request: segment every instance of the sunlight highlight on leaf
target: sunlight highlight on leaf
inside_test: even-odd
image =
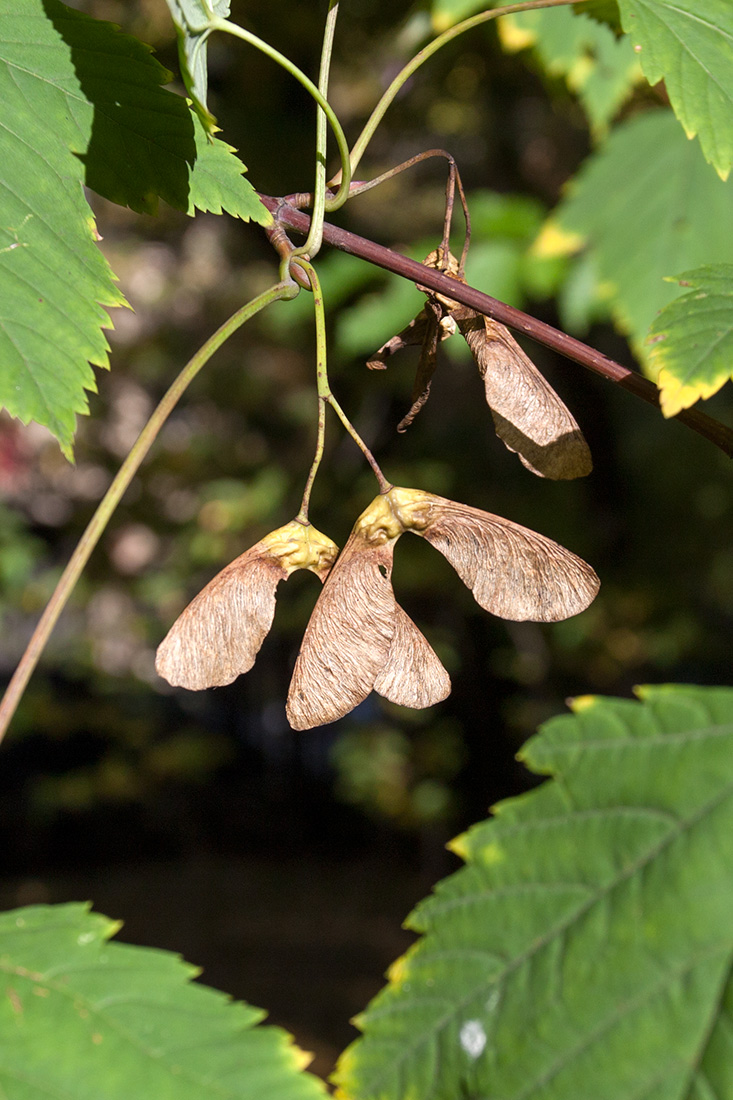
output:
[[[733,181],[723,182],[711,171],[694,144],[685,138],[670,110],[651,110],[618,125],[603,146],[588,158],[550,218],[555,231],[583,238],[594,262],[598,280],[611,290],[610,303],[615,321],[628,336],[642,363],[650,357],[646,337],[657,312],[670,302],[676,292],[666,280],[672,273],[702,265],[729,262],[733,227]],[[644,262],[639,262],[640,241],[644,251]]]
[[[318,1100],[327,1094],[323,1082],[301,1070],[312,1060],[281,1028],[258,1025],[266,1013],[193,981],[200,971],[173,953],[109,942],[121,923],[88,911],[88,905],[29,906],[0,915],[0,954],[11,995],[0,998],[0,1088],[4,1096],[18,1095],[17,1082],[26,1096],[80,1096],[80,1071],[84,1082],[82,1093],[112,1100],[128,1100],[132,1097],[184,1097],[193,1100]]]
[[[639,55],[644,72],[651,85],[663,80],[674,110],[689,138],[698,136],[704,156],[724,180],[728,177],[733,159],[733,5],[726,0],[625,0],[619,0],[623,28],[639,48]]]
[[[687,292],[669,304],[656,318],[650,330],[650,361],[659,372],[657,380],[660,392],[660,403],[665,417],[673,416],[681,410],[713,395],[733,376],[733,264],[717,264],[685,272],[673,281],[686,288]]]

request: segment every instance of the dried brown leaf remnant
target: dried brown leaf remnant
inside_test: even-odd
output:
[[[450,679],[424,637],[396,602],[391,582],[394,543],[406,530],[426,538],[446,557],[482,607],[496,615],[512,620],[558,621],[584,610],[596,595],[600,582],[590,566],[555,542],[503,518],[422,491],[395,487],[376,498],[359,519],[319,598],[306,631],[288,694],[287,716],[294,729],[304,729],[333,721],[349,712],[374,690],[396,703],[417,708],[433,705],[450,694]]]
[[[361,514],[314,608],[294,670],[287,701],[287,715],[293,729],[305,729],[336,720],[351,711],[374,690],[393,702],[420,709],[441,701],[450,693],[450,678],[426,639],[396,602],[391,582],[394,543],[404,529],[392,510],[389,494],[381,495]]]
[[[274,619],[277,584],[298,569],[309,569],[324,581],[338,553],[338,548],[332,541],[313,527],[294,520],[269,534],[226,567],[199,593],[178,618],[157,651],[156,668],[159,674],[173,685],[195,690],[228,684],[251,668]]]
[[[555,479],[570,479],[587,475],[592,469],[591,455],[581,430],[569,410],[522,349],[505,326],[457,302],[417,284],[428,298],[426,307],[401,333],[394,337],[374,354],[368,364],[371,369],[383,369],[389,356],[409,344],[422,343],[422,349],[412,396],[412,407],[398,426],[398,431],[405,431],[428,399],[432,376],[436,368],[438,343],[460,329],[479,368],[497,434],[509,450],[517,453],[523,464],[537,476]],[[439,248],[428,255],[424,263],[464,282],[456,258]]]
[[[428,322],[427,312],[424,306],[420,313],[402,330],[385,343],[380,349],[371,356],[367,363],[368,370],[386,370],[386,359],[406,347],[422,344],[424,340]]]

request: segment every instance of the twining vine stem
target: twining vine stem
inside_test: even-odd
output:
[[[328,121],[337,143],[341,165],[341,182],[337,195],[330,201],[339,206],[348,198],[351,175],[348,144],[338,118],[325,97],[306,75],[288,58],[262,39],[231,21],[214,15],[209,23],[210,30],[224,31],[249,43],[279,64],[297,80],[313,98]],[[335,15],[330,9],[327,29],[332,28]],[[330,53],[327,49],[324,61],[327,67],[330,60]]]
[[[325,222],[323,228],[323,240],[330,245],[459,302],[516,330],[621,387],[659,409],[658,391],[654,383],[575,338],[528,314],[377,243]],[[696,408],[683,410],[672,418],[683,423],[733,457],[733,430]],[[276,217],[280,226],[301,234],[307,233],[310,219],[307,214],[290,206],[281,199],[260,194],[261,201]]]
[[[400,90],[417,69],[445,45],[462,34],[482,24],[507,14],[518,14],[539,9],[573,4],[574,0],[525,0],[523,2],[483,11],[456,24],[438,36],[420,51],[405,65],[382,95],[352,149],[350,156],[351,171],[353,175],[361,160],[367,147],[386,112]],[[344,193],[341,187],[337,200],[327,203],[326,209],[330,211],[338,208],[346,200],[340,196]]]
[[[322,239],[322,229],[327,195],[326,184],[326,173],[327,139],[328,131],[326,114],[322,108],[318,105],[316,125],[316,165],[314,194],[310,229],[305,243],[296,250],[296,254],[314,258],[320,250]],[[339,0],[330,0],[323,38],[318,89],[323,98],[327,99],[334,36],[339,4]],[[348,185],[342,188],[343,196],[348,197],[349,189]]]

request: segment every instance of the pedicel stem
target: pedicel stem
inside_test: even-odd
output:
[[[4,735],[50,635],[90,556],[118,504],[151,447],[163,425],[187,387],[219,347],[243,324],[265,307],[276,301],[294,298],[300,292],[297,284],[290,278],[280,281],[239,309],[208,339],[183,368],[152,414],[113,480],[76,546],[19,662],[0,705],[0,741]]]
[[[392,487],[385,477],[370,450],[360,436],[339,404],[330,389],[327,366],[327,347],[324,303],[320,281],[314,267],[302,257],[298,257],[298,264],[307,274],[310,280],[313,294],[316,334],[316,376],[319,411],[317,440],[314,459],[307,479],[301,507],[296,519],[302,523],[308,523],[308,513],[311,493],[314,481],[323,456],[325,439],[325,406],[330,404],[346,430],[362,452],[374,473],[382,493],[388,492]]]

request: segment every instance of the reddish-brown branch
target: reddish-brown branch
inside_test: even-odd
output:
[[[434,269],[429,268],[390,249],[325,222],[322,239],[334,247],[426,287],[507,325],[627,390],[659,409],[658,389],[654,384],[637,372],[623,366],[580,341],[518,309],[493,298]],[[733,458],[733,430],[696,408],[680,411],[674,418],[685,424],[716,445],[729,456]],[[261,195],[261,199],[283,227],[301,234],[307,234],[310,222],[308,214],[295,209],[277,198]]]

